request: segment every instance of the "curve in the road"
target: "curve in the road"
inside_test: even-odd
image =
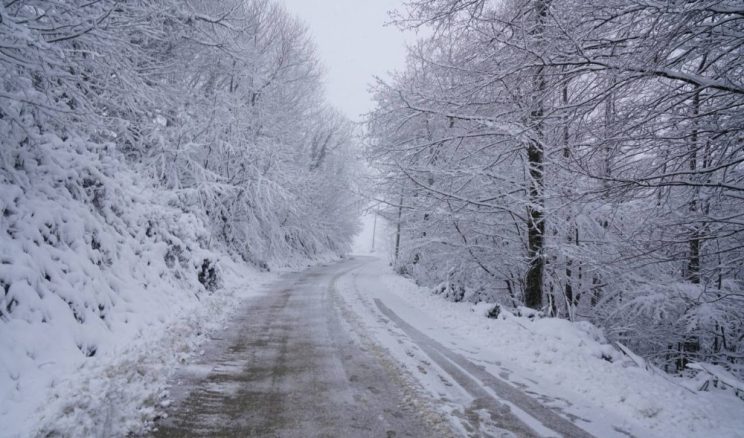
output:
[[[213,345],[209,352],[181,371],[173,382],[172,391],[184,394],[173,406],[168,417],[158,422],[151,436],[160,438],[189,437],[425,437],[447,436],[413,406],[393,370],[359,340],[335,307],[330,290],[335,277],[359,264],[349,261],[285,276],[284,280],[272,286],[263,296],[253,299]]]

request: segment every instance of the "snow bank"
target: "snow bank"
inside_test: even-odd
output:
[[[484,367],[492,374],[503,378],[564,413],[588,420],[578,424],[598,436],[624,436],[616,427],[637,436],[744,437],[744,403],[730,391],[711,390],[707,392],[696,392],[691,381],[640,368],[632,359],[607,342],[601,330],[587,322],[573,323],[563,319],[517,316],[503,309],[495,320],[485,317],[494,304],[453,303],[432,295],[431,289],[419,287],[409,280],[394,274],[384,261],[379,260],[365,266],[355,273],[353,283],[340,285],[342,289],[358,291],[355,304],[360,314],[376,309],[368,302],[376,297],[410,324],[443,344]],[[400,348],[394,341],[388,346],[394,354]],[[403,362],[415,360],[401,353],[398,358]],[[369,324],[379,324],[373,316],[366,318]],[[413,361],[408,368],[415,370],[420,364]]]
[[[64,436],[117,436],[138,428],[155,415],[170,363],[186,357],[209,330],[218,326],[235,303],[255,289],[260,277],[210,249],[209,233],[197,216],[176,207],[175,199],[154,188],[126,168],[111,147],[96,145],[79,138],[63,140],[49,134],[34,139],[29,146],[4,155],[0,168],[0,388],[0,420],[4,436],[27,436],[55,433]]]

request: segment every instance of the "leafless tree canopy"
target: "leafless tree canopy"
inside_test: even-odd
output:
[[[390,219],[399,225],[396,268],[424,283],[467,289],[466,300],[496,300],[513,306],[526,305],[560,317],[590,320],[604,327],[613,338],[656,360],[670,371],[682,371],[689,360],[713,361],[741,373],[744,338],[744,166],[744,10],[736,0],[684,1],[463,0],[411,1],[397,16],[400,26],[429,26],[434,33],[409,51],[407,68],[390,81],[378,81],[375,87],[377,107],[368,120],[368,154],[380,169],[379,188]]]
[[[321,71],[315,49],[304,26],[274,2],[263,0],[201,1],[149,0],[116,1],[20,0],[0,4],[0,129],[3,133],[0,168],[11,169],[52,135],[69,142],[69,148],[85,147],[69,139],[83,137],[97,145],[110,144],[118,158],[174,195],[174,203],[189,212],[198,212],[210,226],[214,239],[245,259],[259,265],[327,252],[344,253],[357,227],[351,176],[354,172],[352,124],[325,103],[321,88]]]

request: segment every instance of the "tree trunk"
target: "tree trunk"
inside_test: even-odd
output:
[[[687,269],[687,279],[694,284],[699,284],[701,280],[700,275],[701,262],[700,258],[701,244],[701,225],[693,221],[693,228],[689,242],[689,253]],[[700,112],[700,96],[699,91],[693,94],[692,111],[692,119],[693,129],[691,135],[690,144],[689,168],[693,176],[697,169],[697,161],[699,137],[698,128],[698,122],[697,118]],[[689,208],[694,221],[697,221],[699,189],[694,187],[691,202],[690,200]]]
[[[396,226],[396,233],[394,253],[394,261],[393,266],[396,271],[398,266],[401,232],[402,206],[403,198],[403,192],[401,188],[400,199],[398,209],[397,221]]]
[[[529,141],[527,153],[530,181],[527,221],[528,237],[528,252],[529,266],[526,277],[525,292],[525,306],[535,309],[542,309],[543,299],[543,288],[545,264],[544,255],[544,230],[545,232],[543,189],[544,181],[544,153],[543,136],[544,96],[546,88],[546,81],[543,67],[538,67],[533,77],[533,83],[534,101],[530,116],[530,120],[534,131],[534,137]],[[547,14],[547,0],[536,0],[534,5],[536,18],[534,36],[538,42],[543,38],[545,22]]]
[[[562,120],[562,136],[563,156],[566,162],[565,164],[568,168],[571,156],[570,141],[570,129],[569,131],[570,118],[568,113],[569,95],[569,80],[567,78],[562,86],[561,101],[564,113]],[[566,307],[566,314],[570,320],[575,320],[575,310],[578,300],[574,295],[573,274],[573,258],[569,255],[565,255],[565,273],[564,296]],[[567,219],[568,229],[566,233],[566,243],[569,245],[578,245],[578,226],[575,220],[573,206],[569,203],[566,221]],[[576,241],[574,241],[574,235],[577,236]],[[565,190],[569,190],[567,186]]]

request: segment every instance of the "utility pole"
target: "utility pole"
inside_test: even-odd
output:
[[[375,245],[376,225],[377,213],[376,209],[374,213],[373,224],[373,229],[371,247],[370,253],[374,253],[375,249]]]
[[[398,265],[399,252],[400,248],[401,228],[402,209],[403,197],[403,188],[401,187],[400,201],[398,208],[398,214],[396,228],[395,248],[394,253],[394,263],[393,265],[396,270]]]

